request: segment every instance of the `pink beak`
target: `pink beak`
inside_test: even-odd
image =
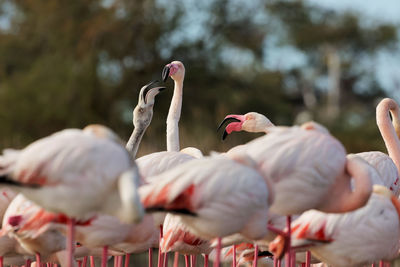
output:
[[[246,119],[244,115],[227,115],[224,119],[220,124],[218,128],[219,129],[225,122],[229,122],[226,127],[223,135],[222,140],[224,140],[228,134],[230,134],[234,131],[240,131],[242,130],[242,126],[244,122]]]

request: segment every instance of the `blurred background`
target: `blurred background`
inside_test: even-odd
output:
[[[219,141],[222,133],[215,133],[219,122],[228,114],[241,114],[251,111],[262,113],[277,125],[291,125],[312,119],[326,125],[335,136],[343,142],[349,152],[385,149],[375,122],[375,107],[379,100],[388,95],[400,102],[400,2],[396,0],[365,1],[359,0],[292,1],[238,0],[145,0],[77,0],[0,0],[0,149],[7,147],[21,148],[35,140],[65,128],[77,127],[81,128],[90,123],[100,123],[111,127],[126,141],[132,131],[132,111],[136,104],[140,88],[151,80],[160,78],[163,66],[173,60],[180,60],[185,64],[186,70],[182,115],[180,123],[181,147],[194,146],[207,153],[211,150],[221,151],[259,136],[251,133],[234,133],[224,142]],[[152,123],[146,133],[139,151],[139,155],[165,150],[165,123],[173,89],[173,81],[168,79],[167,90],[157,96]]]

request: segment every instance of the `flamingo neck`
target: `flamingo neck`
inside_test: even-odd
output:
[[[389,155],[395,164],[399,173],[400,173],[400,143],[398,135],[400,131],[400,127],[399,108],[396,102],[392,99],[386,98],[379,103],[377,107],[376,116],[377,124],[383,139]],[[393,119],[393,123],[391,120],[389,114],[391,114]]]
[[[336,213],[349,212],[364,206],[367,202],[372,192],[372,185],[368,169],[370,166],[362,160],[355,158],[349,158],[348,156],[346,163],[346,170],[340,175],[336,179],[334,184],[326,195],[327,197],[317,209],[324,212]],[[354,190],[352,189],[350,183],[352,177],[354,181]]]
[[[135,126],[135,127],[126,145],[126,148],[130,154],[133,160],[134,158],[135,160],[137,153],[138,149],[141,142],[141,140],[147,127],[140,125],[142,126]]]
[[[182,101],[183,91],[183,79],[181,80],[174,80],[174,91],[169,110],[167,120],[167,151],[180,151],[179,138],[179,121],[181,114]]]

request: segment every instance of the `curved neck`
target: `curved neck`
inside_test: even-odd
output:
[[[376,110],[376,116],[377,124],[383,139],[389,155],[395,164],[399,173],[400,173],[400,143],[398,135],[400,132],[400,127],[399,108],[396,102],[392,99],[386,98],[379,103]],[[390,118],[389,113],[392,115],[393,123]]]
[[[126,148],[130,154],[133,159],[135,159],[141,140],[147,127],[140,125],[142,126],[135,126],[135,127],[126,145]]]
[[[368,169],[370,166],[360,158],[354,157],[348,157],[346,163],[346,172],[342,173],[335,181],[335,183],[331,188],[327,195],[326,201],[322,202],[320,206],[317,209],[324,212],[339,213],[352,211],[361,207],[367,203],[372,192],[372,183]],[[354,180],[354,191],[352,188],[350,183],[352,177]]]
[[[174,81],[174,91],[169,110],[167,120],[167,151],[180,151],[179,138],[179,126],[178,126],[181,113],[182,102],[183,88],[183,79],[178,81]]]

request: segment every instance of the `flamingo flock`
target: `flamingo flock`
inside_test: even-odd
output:
[[[173,61],[164,67],[161,77],[164,83],[170,78],[174,81],[174,91],[166,123],[166,150],[136,158],[142,138],[151,122],[156,96],[166,88],[152,81],[141,88],[137,105],[133,111],[133,133],[125,143],[110,129],[102,125],[89,125],[83,129],[66,129],[38,140],[21,150],[5,149],[0,157],[0,216],[2,220],[0,235],[0,266],[53,266],[78,267],[95,266],[95,258],[101,258],[101,267],[106,267],[113,256],[115,267],[128,266],[131,253],[149,253],[148,266],[166,267],[170,264],[169,255],[174,253],[173,267],[179,266],[179,255],[184,255],[186,267],[203,266],[227,264],[231,266],[310,266],[314,264],[333,266],[386,266],[399,255],[400,247],[400,139],[400,124],[399,107],[393,99],[383,99],[377,106],[377,124],[389,154],[376,151],[348,154],[344,146],[323,125],[310,121],[299,126],[276,126],[265,116],[256,112],[239,115],[227,115],[218,128],[224,127],[222,139],[236,131],[261,132],[265,135],[221,153],[216,152],[206,155],[194,147],[180,148],[179,135],[179,122],[181,113],[185,67],[181,61]],[[153,249],[158,249],[157,263],[153,262]]]

